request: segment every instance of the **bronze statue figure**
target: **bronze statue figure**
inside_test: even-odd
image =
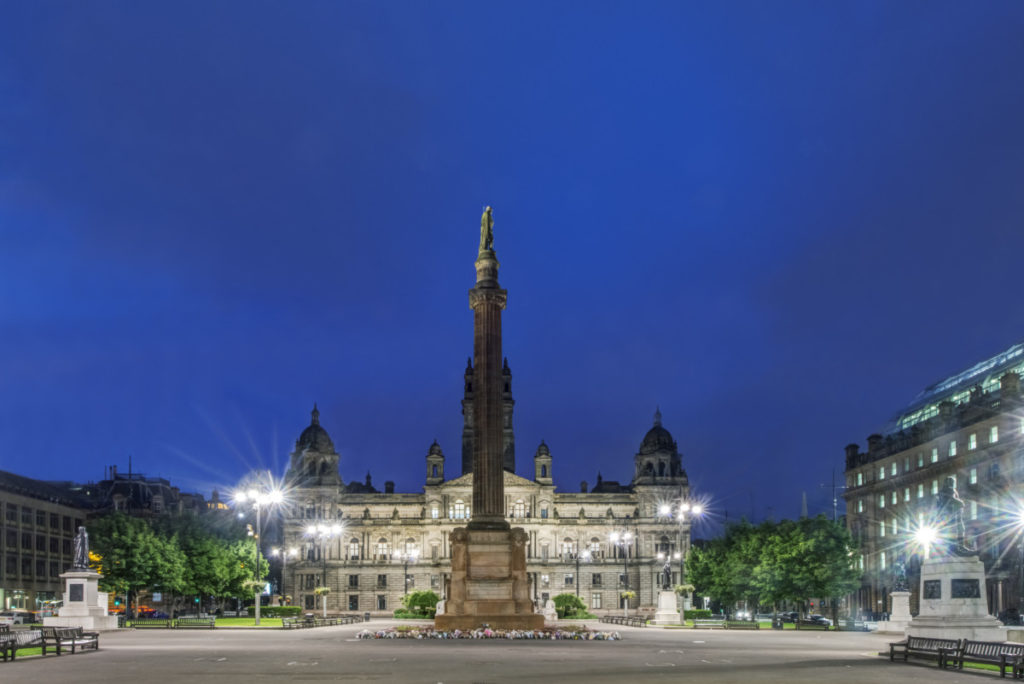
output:
[[[938,506],[940,518],[944,520],[947,527],[952,530],[956,537],[949,550],[952,554],[958,556],[967,556],[976,555],[977,551],[973,544],[968,541],[964,516],[965,503],[959,496],[955,486],[955,478],[947,477],[943,487],[938,496]]]
[[[481,252],[493,250],[493,226],[492,207],[486,206],[481,219],[481,235],[479,252]]]
[[[84,526],[79,526],[73,541],[73,545],[74,553],[72,570],[89,570],[89,548],[88,535]]]
[[[670,560],[666,559],[666,560],[662,569],[662,589],[667,591],[672,589],[672,569]]]

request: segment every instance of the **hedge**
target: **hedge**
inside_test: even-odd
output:
[[[711,611],[706,609],[690,609],[684,611],[684,619],[703,619],[711,617]]]
[[[261,606],[261,617],[297,617],[303,614],[303,608],[300,606]],[[247,606],[247,612],[250,617],[255,617],[255,606]]]

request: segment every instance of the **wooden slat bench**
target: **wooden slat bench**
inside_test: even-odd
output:
[[[738,620],[725,621],[725,629],[735,630],[752,629],[756,630],[760,628],[760,624],[758,621]]]
[[[904,663],[911,656],[936,660],[940,667],[944,667],[948,661],[952,663],[961,644],[959,639],[944,639],[909,636],[903,642],[890,642],[890,661],[894,661],[897,655],[902,655]]]
[[[69,649],[73,655],[78,651],[90,650],[98,650],[99,633],[95,632],[85,632],[82,627],[42,627],[42,655],[47,655],[47,649],[51,647],[56,655],[60,656],[63,650]]]
[[[127,626],[133,628],[169,628],[173,627],[173,620],[166,618],[134,618],[127,621]]]
[[[9,657],[12,662],[15,658],[16,654],[19,649],[40,647],[43,643],[41,630],[22,630],[20,631],[13,631],[0,635],[0,655],[2,655],[2,659],[5,663]]]
[[[797,629],[803,630],[807,629],[814,630],[822,630],[827,631],[831,629],[831,625],[804,620],[797,620],[795,625]]]
[[[717,628],[726,629],[726,621],[723,619],[716,619],[701,618],[697,619],[694,619],[694,629],[712,629]]]
[[[962,669],[965,662],[990,664],[1000,666],[1000,676],[1005,678],[1007,668],[1011,669],[1011,676],[1015,677],[1024,659],[1024,643],[1013,643],[978,641],[964,639],[961,643],[959,648],[945,664]]]
[[[180,617],[174,620],[174,628],[207,628],[212,629],[216,627],[216,618],[212,617]]]

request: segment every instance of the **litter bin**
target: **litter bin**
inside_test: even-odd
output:
[[[369,622],[370,620],[370,612],[366,611],[368,612],[364,612],[364,622]]]
[[[781,618],[775,617],[772,621],[771,625],[772,629],[783,629],[783,623]]]

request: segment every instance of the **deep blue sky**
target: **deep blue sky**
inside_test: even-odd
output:
[[[805,489],[813,512],[831,509],[823,484],[842,468],[843,445],[863,441],[923,387],[1024,337],[1020,300],[1024,204],[1024,4],[1017,2],[430,2],[0,2],[0,468],[47,479],[100,479],[107,464],[126,465],[205,493],[234,484],[250,466],[281,470],[315,400],[339,451],[343,479],[395,480],[404,492],[421,487],[426,449],[436,437],[458,473],[462,371],[473,347],[468,302],[482,206],[492,204],[502,284],[509,289],[504,344],[514,372],[518,471],[528,475],[540,439],[551,445],[556,483],[568,491],[596,478],[630,480],[632,459],[658,405],[679,445],[694,489],[711,498],[718,515],[796,516]]]

